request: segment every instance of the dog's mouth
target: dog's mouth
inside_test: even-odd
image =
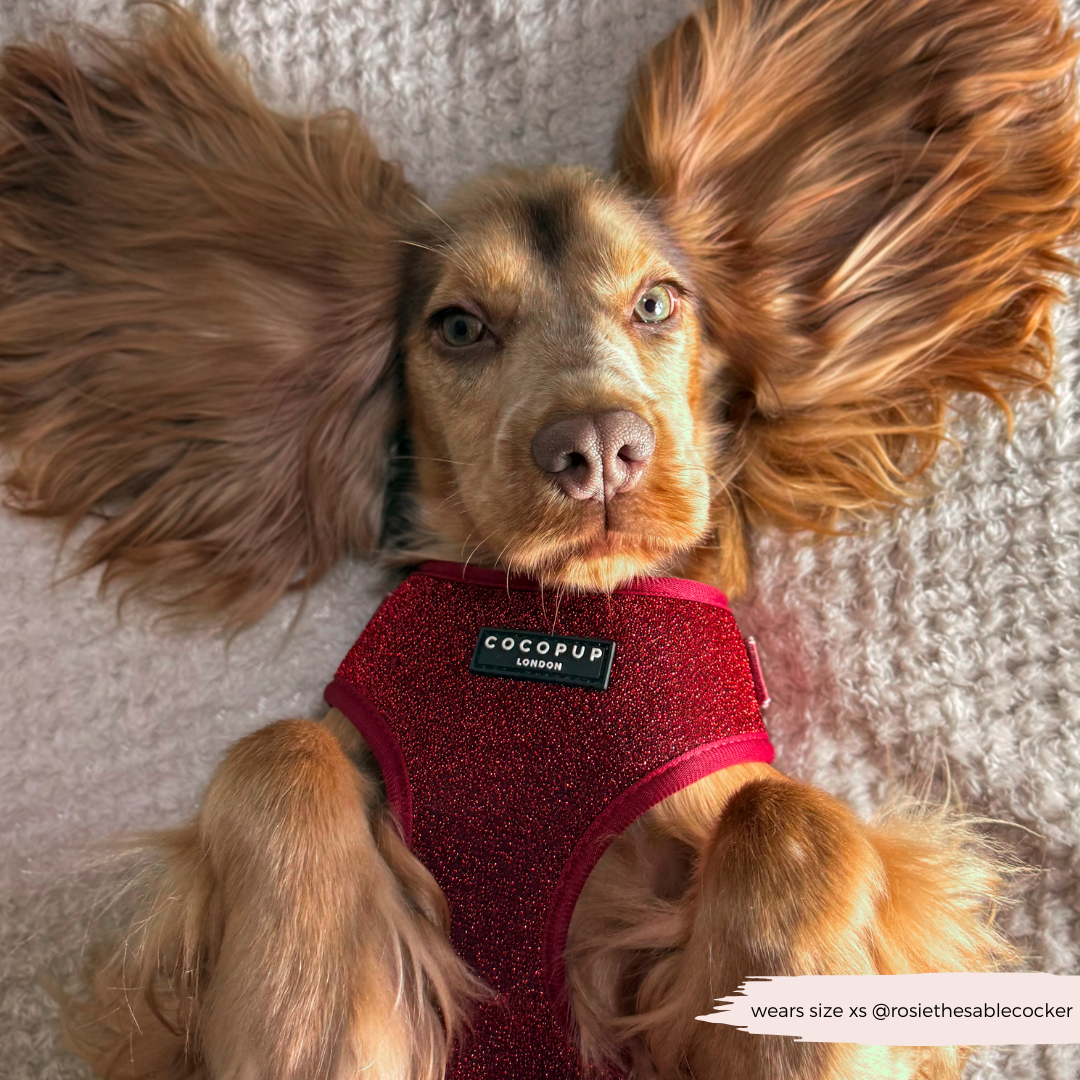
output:
[[[700,543],[707,528],[707,501],[703,499],[686,499],[665,519],[629,507],[619,508],[617,513],[601,504],[592,507],[586,521],[554,529],[520,534],[505,545],[499,564],[514,572],[529,576],[546,585],[584,591],[610,591],[633,579],[664,573],[685,553]]]
[[[675,564],[707,537],[709,525],[709,501],[707,491],[641,491],[611,503],[567,504],[551,497],[550,491],[520,490],[485,491],[483,498],[458,497],[467,509],[464,515],[450,507],[455,498],[438,497],[427,505],[435,512],[428,535],[435,541],[423,542],[417,551],[425,556],[488,566],[531,578],[545,586],[588,592],[609,592],[634,579],[671,573]]]

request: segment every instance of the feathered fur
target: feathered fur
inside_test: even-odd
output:
[[[0,84],[0,436],[20,452],[8,485],[19,510],[62,519],[69,531],[89,512],[104,518],[82,547],[81,566],[106,565],[106,582],[118,578],[162,603],[251,623],[288,589],[314,581],[346,551],[369,552],[378,539],[388,437],[398,412],[392,364],[403,223],[415,202],[398,169],[384,163],[350,113],[296,120],[273,113],[258,102],[240,69],[218,59],[195,19],[173,12],[161,28],[142,13],[138,38],[124,45],[88,32],[81,42],[90,57],[83,68],[63,41],[5,51]]]
[[[716,413],[727,423],[722,547],[727,549],[729,589],[745,564],[738,556],[745,523],[828,531],[847,513],[893,506],[911,495],[944,436],[948,399],[956,391],[977,391],[1007,409],[1005,392],[1047,385],[1052,358],[1051,307],[1061,295],[1057,276],[1073,267],[1060,250],[1076,234],[1079,148],[1073,71],[1078,47],[1054,0],[904,0],[719,0],[688,19],[648,58],[619,136],[619,173],[637,190],[654,199],[690,264],[719,371],[713,387]]]

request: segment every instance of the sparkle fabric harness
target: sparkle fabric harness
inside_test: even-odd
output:
[[[562,956],[573,907],[586,879],[613,837],[665,797],[728,765],[774,757],[757,705],[762,688],[722,592],[680,579],[649,579],[608,594],[556,595],[529,581],[449,563],[427,563],[384,601],[346,658],[324,696],[350,719],[372,748],[383,772],[389,801],[413,850],[448,896],[452,940],[460,955],[498,992],[496,1001],[483,1005],[449,1072],[453,1080],[568,1080],[581,1076],[581,1067],[566,1035]],[[574,664],[586,664],[610,642],[615,643],[606,690],[586,685]],[[568,677],[577,686],[534,679]]]

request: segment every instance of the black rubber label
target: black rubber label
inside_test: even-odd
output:
[[[516,678],[602,690],[607,688],[616,644],[609,640],[550,635],[503,628],[485,627],[479,631],[469,670],[478,674]]]

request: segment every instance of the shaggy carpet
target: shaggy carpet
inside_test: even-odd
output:
[[[1060,313],[1057,399],[1024,402],[1010,443],[1001,420],[976,402],[959,402],[956,431],[962,452],[941,465],[937,497],[856,535],[813,546],[778,535],[758,539],[756,591],[737,608],[744,629],[758,635],[774,701],[768,717],[782,769],[841,795],[867,815],[901,787],[953,794],[1038,873],[1023,880],[1003,921],[1037,971],[1080,973],[1080,620],[1080,315],[1075,301]],[[0,510],[0,1075],[13,1080],[72,1080],[89,1074],[59,1043],[54,1006],[38,980],[43,970],[65,983],[92,942],[89,926],[111,906],[120,872],[97,845],[120,831],[183,821],[227,744],[276,717],[317,715],[322,686],[376,605],[383,584],[368,566],[342,565],[314,591],[294,625],[294,604],[285,603],[230,644],[212,632],[183,634],[158,628],[149,612],[101,601],[93,576],[62,581],[54,528]],[[221,42],[248,55],[254,75],[270,100],[296,108],[337,103],[358,109],[387,155],[403,161],[413,182],[436,200],[455,182],[493,163],[581,162],[603,168],[634,60],[687,10],[685,0],[212,0],[201,8]],[[968,1073],[983,1080],[1074,1080],[1080,1073],[1080,1046],[1003,1048],[980,1052]],[[0,41],[36,34],[49,19],[77,17],[105,27],[123,25],[121,0],[0,0]]]

